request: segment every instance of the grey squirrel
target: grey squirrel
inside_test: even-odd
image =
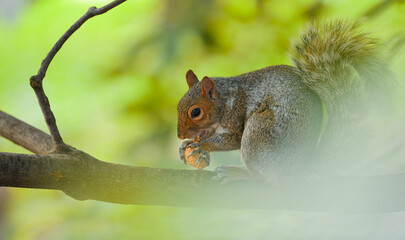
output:
[[[179,149],[180,157],[186,163],[184,154],[187,147],[194,148],[190,155],[198,154],[198,161],[210,161],[209,152],[240,149],[243,165],[249,176],[263,178],[274,182],[287,177],[307,174],[312,166],[318,164],[313,160],[323,145],[324,137],[320,135],[325,110],[329,119],[323,135],[336,136],[343,130],[347,132],[356,131],[356,127],[343,124],[358,120],[364,102],[377,95],[373,94],[386,85],[382,79],[387,70],[382,60],[378,41],[359,30],[359,24],[341,20],[328,23],[312,22],[292,46],[290,52],[294,66],[281,65],[271,66],[233,77],[205,77],[200,81],[191,69],[187,72],[186,79],[189,89],[178,103],[178,117],[177,130],[179,139],[197,139],[200,141],[185,140]],[[231,168],[224,167],[218,171],[232,173]],[[338,139],[328,144],[343,143],[346,139]]]

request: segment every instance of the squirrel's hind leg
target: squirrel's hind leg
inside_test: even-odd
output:
[[[267,180],[271,183],[284,182],[285,178],[295,166],[294,157],[293,156],[297,154],[289,154],[294,152],[294,147],[296,147],[292,136],[294,133],[290,132],[289,119],[277,119],[273,110],[266,108],[252,114],[246,123],[241,142],[241,155],[242,161],[245,167],[254,178],[259,178]]]

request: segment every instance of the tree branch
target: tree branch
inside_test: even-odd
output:
[[[36,154],[44,154],[49,153],[52,149],[53,144],[51,136],[36,128],[31,126],[20,120],[12,116],[0,111],[0,135],[18,145],[19,145]]]
[[[43,61],[42,60],[41,66],[36,76],[36,81],[42,81],[46,74],[46,72],[50,64],[54,57],[71,35],[75,32],[89,19],[93,17],[104,13],[121,4],[127,0],[115,0],[107,5],[99,8],[94,7],[90,7],[87,12],[72,25],[62,36],[55,44],[49,52]]]
[[[42,83],[42,79],[40,80],[37,79],[35,75],[30,78],[30,84],[31,86],[34,90],[38,100],[40,107],[45,119],[45,121],[52,137],[53,145],[57,148],[64,145],[64,143],[58,129],[56,124],[56,120],[52,111],[51,110],[50,106],[49,101],[43,89]]]
[[[132,204],[207,207],[242,208],[296,210],[331,212],[371,213],[401,211],[405,211],[405,174],[380,176],[358,177],[339,176],[324,178],[317,182],[303,183],[291,186],[271,186],[256,182],[241,182],[222,186],[212,179],[214,172],[199,170],[183,170],[136,167],[102,162],[85,153],[70,147],[68,152],[63,154],[31,155],[4,153],[0,153],[0,186],[61,190],[71,197],[80,200],[90,199],[115,203]],[[0,111],[0,135],[34,152],[38,153],[49,151],[51,144],[51,137],[45,133],[11,116]]]
[[[316,182],[285,186],[275,187],[256,182],[243,182],[225,185],[221,185],[211,179],[216,173],[202,170],[184,170],[134,167],[108,163],[100,161],[82,152],[76,150],[69,154],[54,154],[42,156],[4,153],[0,153],[0,186],[49,189],[63,190],[67,195],[79,200],[90,199],[115,203],[128,204],[178,206],[265,209],[358,213],[374,213],[400,211],[405,211],[405,193],[403,189],[405,178],[405,174],[384,176],[362,177],[334,177],[326,178]]]
[[[46,74],[46,72],[50,64],[54,57],[63,45],[72,34],[77,30],[89,19],[93,17],[104,13],[126,1],[127,0],[116,0],[100,8],[90,7],[86,13],[69,28],[55,44],[42,62],[37,74],[30,77],[30,85],[34,90],[38,100],[41,109],[52,138],[55,147],[60,150],[64,149],[65,145],[57,127],[55,117],[50,107],[49,101],[43,89],[43,80]]]
[[[0,186],[49,189],[63,190],[68,195],[79,200],[91,199],[108,202],[128,204],[143,204],[181,206],[196,206],[212,197],[204,189],[215,188],[211,180],[213,173],[205,171],[177,170],[134,167],[108,163],[100,161],[80,151],[76,151],[72,154],[58,154],[41,156],[5,153],[0,153]]]

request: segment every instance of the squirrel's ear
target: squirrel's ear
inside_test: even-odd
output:
[[[199,82],[198,78],[197,77],[191,69],[187,71],[186,76],[186,80],[189,87],[190,88],[194,85]]]
[[[202,90],[202,96],[204,97],[208,97],[211,99],[215,99],[218,95],[215,84],[209,77],[205,76],[202,80],[201,82]]]

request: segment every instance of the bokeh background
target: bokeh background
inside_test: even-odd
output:
[[[43,83],[63,138],[68,143],[104,161],[139,166],[175,168],[189,168],[178,159],[177,150],[181,142],[176,138],[176,103],[187,89],[184,76],[188,69],[193,69],[198,76],[230,76],[277,64],[290,64],[288,53],[290,41],[296,38],[308,19],[329,19],[344,18],[361,20],[365,28],[385,43],[390,66],[397,76],[399,90],[405,85],[405,2],[401,0],[240,0],[131,0],[105,14],[89,20],[67,42],[51,64]],[[268,210],[238,210],[119,205],[92,201],[76,201],[57,191],[0,188],[0,239],[26,240],[31,239],[266,239],[402,239],[405,235],[405,212],[368,216]],[[101,6],[110,1],[81,0],[0,0],[0,109],[43,130],[47,130],[33,90],[29,86],[29,77],[36,73],[42,60],[59,37],[92,5]],[[239,152],[213,154],[210,169],[223,164],[239,165]],[[29,152],[0,137],[0,151],[22,153]],[[405,113],[404,108],[398,108],[399,114]],[[398,129],[405,135],[404,128]]]

